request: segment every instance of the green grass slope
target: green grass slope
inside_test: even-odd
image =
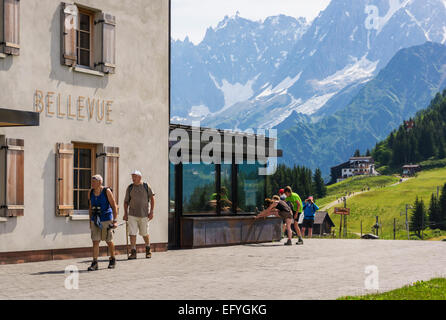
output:
[[[410,286],[406,286],[402,288],[385,293],[373,294],[363,296],[353,297],[349,296],[340,298],[337,300],[446,300],[446,279],[439,278],[437,279],[433,279],[429,281],[421,281],[417,282]]]
[[[389,176],[363,177],[357,176],[359,177],[353,177],[339,183],[334,184],[327,187],[327,194],[324,198],[317,200],[317,205],[321,208],[330,203],[344,196],[349,192],[359,192],[365,188],[371,188],[371,190],[394,184],[399,181],[399,177]]]
[[[361,231],[361,220],[363,227],[363,233],[372,233],[372,227],[375,223],[377,215],[383,228],[380,231],[380,237],[384,239],[393,239],[393,232],[394,218],[397,222],[397,230],[396,239],[407,239],[407,234],[405,228],[405,216],[400,216],[405,210],[406,204],[413,204],[417,196],[425,201],[426,209],[428,208],[429,203],[432,193],[437,192],[437,186],[443,186],[446,181],[446,168],[443,168],[420,172],[418,176],[401,184],[376,189],[369,192],[358,195],[347,200],[347,205],[351,210],[351,214],[348,218],[348,232],[351,234],[359,234]],[[444,233],[427,230],[425,234],[427,238],[442,236]],[[339,225],[339,216],[333,215],[333,209],[328,210],[335,224]],[[409,209],[409,220],[412,213]]]

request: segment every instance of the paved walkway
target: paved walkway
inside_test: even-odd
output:
[[[315,240],[306,240],[304,246],[283,247],[282,243],[277,243],[179,251],[170,251],[166,253],[154,253],[152,260],[139,259],[135,261],[118,261],[116,270],[108,270],[106,258],[100,261],[100,271],[92,273],[84,272],[90,263],[89,259],[83,259],[0,266],[0,299],[7,299],[220,299],[335,299],[341,296],[367,293],[363,286],[366,278],[365,268],[370,265],[378,266],[379,273],[379,284],[382,291],[394,289],[419,280],[428,280],[434,277],[446,276],[446,242],[341,240]],[[79,270],[79,290],[66,290],[64,268],[69,265],[75,265]]]

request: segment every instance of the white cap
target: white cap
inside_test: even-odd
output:
[[[102,183],[103,183],[103,179],[101,175],[97,174],[98,175],[95,175],[91,178],[98,181]]]
[[[142,177],[142,173],[140,171],[136,170],[132,172],[131,175],[137,175],[141,177]]]

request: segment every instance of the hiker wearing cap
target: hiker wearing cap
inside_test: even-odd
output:
[[[265,218],[272,215],[282,218],[284,223],[286,226],[288,236],[288,240],[284,245],[288,246],[292,245],[292,232],[291,228],[292,218],[292,211],[288,204],[282,200],[278,196],[274,196],[272,200],[270,199],[265,199],[265,205],[267,209],[259,213],[255,218],[256,220],[263,217]]]
[[[285,201],[287,197],[285,194],[285,193],[284,189],[280,189],[278,193],[280,198],[280,200]]]
[[[291,203],[292,207],[293,216],[294,222],[294,227],[299,239],[298,240],[297,245],[303,245],[303,241],[301,232],[299,226],[298,222],[303,209],[302,202],[300,196],[292,191],[291,187],[287,186],[284,190],[286,197],[285,201]]]
[[[315,215],[319,208],[314,202],[314,199],[311,195],[309,198],[305,200],[304,211],[304,218],[302,230],[302,234],[305,235],[306,230],[308,227],[308,237],[312,239],[312,234],[313,230]]]
[[[131,174],[133,183],[128,186],[124,202],[124,215],[123,220],[128,221],[128,225],[130,237],[131,249],[131,253],[128,259],[132,260],[137,258],[136,243],[136,238],[138,231],[145,241],[146,251],[146,258],[151,258],[151,254],[150,241],[148,231],[148,223],[153,219],[155,202],[154,195],[150,186],[146,183],[142,181],[142,176],[141,172],[136,170]],[[150,212],[149,209],[149,202],[150,204]]]
[[[113,229],[117,229],[117,216],[118,216],[116,203],[111,189],[103,186],[102,187],[103,179],[100,175],[93,176],[91,181],[92,189],[88,195],[91,236],[93,244],[93,262],[87,271],[94,271],[98,270],[98,261],[100,241],[106,241],[109,248],[110,257],[108,269],[114,269],[116,264],[115,253],[115,247],[113,241]]]

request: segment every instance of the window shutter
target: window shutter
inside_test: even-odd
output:
[[[56,216],[69,216],[73,214],[74,206],[73,194],[74,192],[74,177],[73,179],[74,171],[74,148],[73,144],[66,144],[61,143],[57,144],[56,161]]]
[[[77,65],[77,52],[76,48],[77,36],[78,12],[77,6],[73,4],[61,3],[61,61],[62,65],[73,66]]]
[[[106,73],[114,74],[116,67],[116,20],[115,16],[101,12],[97,14],[95,24],[95,32],[96,42],[95,51],[96,49],[95,58],[95,68],[99,71]]]
[[[5,165],[4,170],[5,183],[2,205],[1,215],[4,217],[15,217],[24,215],[24,140],[16,139],[4,139],[4,144],[2,147],[2,152],[4,153]]]
[[[2,17],[3,24],[0,27],[0,52],[6,54],[15,55],[19,55],[20,47],[20,0],[0,0],[0,14]]]
[[[104,186],[112,188],[115,199],[117,205],[119,202],[119,147],[104,147],[104,152],[100,155],[103,159],[103,168],[104,172],[103,174],[104,182]]]

